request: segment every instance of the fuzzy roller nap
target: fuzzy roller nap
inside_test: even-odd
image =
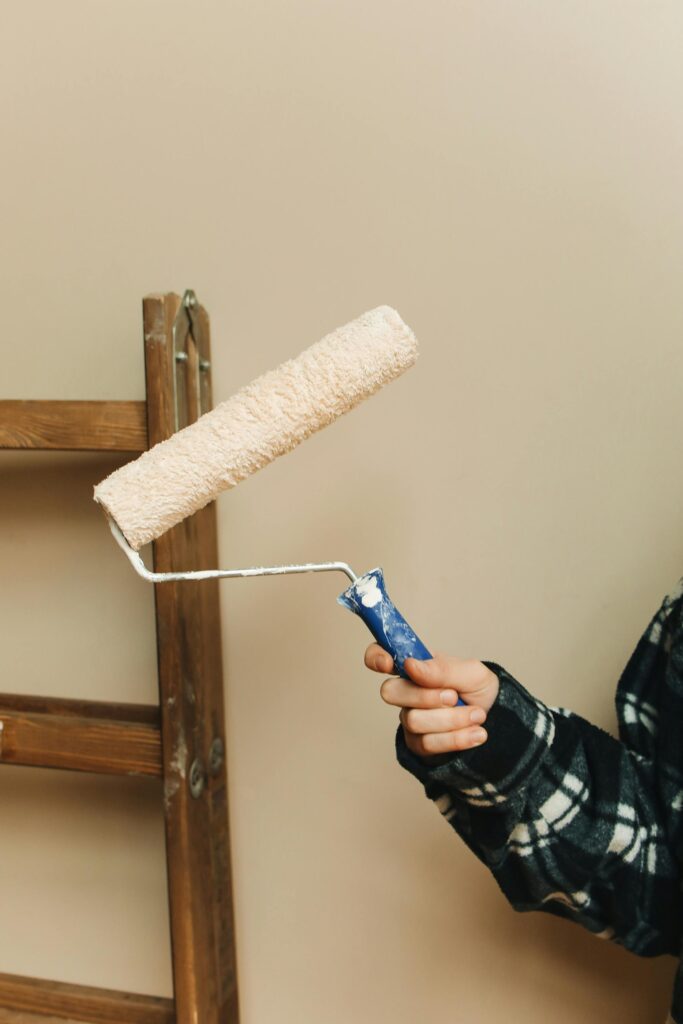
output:
[[[255,380],[192,424],[157,445],[137,459],[114,472],[95,488],[94,497],[115,521],[135,551],[213,500],[219,492],[231,488],[346,412],[411,366],[417,358],[417,339],[395,310],[382,305],[328,335],[296,357]]]
[[[381,568],[358,578],[345,562],[176,573],[154,573],[147,569],[138,553],[139,549],[212,501],[222,491],[231,488],[358,404],[413,365],[417,357],[417,341],[412,331],[393,308],[381,305],[329,334],[295,358],[260,377],[196,421],[116,471],[95,487],[94,497],[107,513],[113,534],[141,576],[154,582],[334,570],[344,571],[353,583],[338,600],[364,620],[377,641],[391,654],[401,675],[405,657],[430,658],[426,649],[386,595]]]

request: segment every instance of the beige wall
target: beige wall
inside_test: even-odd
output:
[[[567,705],[612,729],[612,687],[660,598],[682,573],[683,189],[681,6],[676,2],[333,2],[104,2],[28,0],[5,5],[0,90],[2,113],[2,397],[142,398],[141,295],[193,286],[212,313],[217,400],[370,306],[394,304],[422,340],[419,366],[392,388],[219,502],[222,564],[340,558],[363,570],[382,563],[396,601],[433,648],[499,661],[546,701]],[[659,1022],[667,1004],[673,961],[642,962],[551,917],[514,915],[488,876],[393,759],[395,714],[378,701],[378,681],[363,669],[364,628],[334,602],[344,580],[329,577],[225,582],[223,596],[240,975],[244,1024],[370,1024],[378,1021],[537,1022],[618,1024]],[[170,993],[162,827],[155,785],[5,768],[0,774],[0,969],[157,993]],[[2,471],[2,690],[146,701],[155,698],[152,592],[124,565],[90,499],[90,487],[117,463],[99,457],[4,453]]]

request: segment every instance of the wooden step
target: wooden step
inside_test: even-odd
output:
[[[154,706],[72,700],[18,695],[0,694],[0,763],[73,770],[106,774],[162,776],[162,764],[159,708]]]
[[[147,449],[146,403],[142,401],[64,401],[0,400],[0,448],[9,449],[91,450],[104,451],[141,452]]]
[[[175,1024],[174,1000],[158,997],[154,997],[5,974],[0,974],[0,1023],[5,1024],[48,1024],[55,1020],[62,1024],[69,1021],[93,1024]]]
[[[23,1011],[18,1011],[7,1008],[0,1007],[0,1024],[81,1024],[81,1022],[77,1022],[72,1018],[60,1018],[39,1014],[27,1013]]]

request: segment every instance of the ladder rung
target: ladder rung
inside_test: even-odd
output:
[[[0,974],[0,1022],[11,1024],[46,1024],[51,1020],[87,1022],[92,1024],[173,1024],[175,1017],[173,1000],[159,997],[154,997],[5,974]]]
[[[0,694],[0,763],[39,767],[66,769],[107,774],[161,776],[162,768],[159,707]]]
[[[146,401],[63,401],[0,400],[0,448],[11,449],[96,450],[107,451],[140,452],[147,449]]]

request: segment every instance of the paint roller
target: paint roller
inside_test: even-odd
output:
[[[213,500],[221,492],[232,487],[360,403],[413,365],[417,357],[417,338],[394,309],[381,305],[334,331],[296,357],[260,377],[180,431],[109,475],[94,488],[94,498],[106,512],[111,532],[140,576],[155,583],[341,570],[352,582],[337,600],[363,620],[378,643],[392,655],[397,672],[405,677],[404,662],[407,657],[430,659],[431,654],[389,598],[381,567],[357,576],[345,562],[336,562],[160,573],[148,570],[138,550]]]

